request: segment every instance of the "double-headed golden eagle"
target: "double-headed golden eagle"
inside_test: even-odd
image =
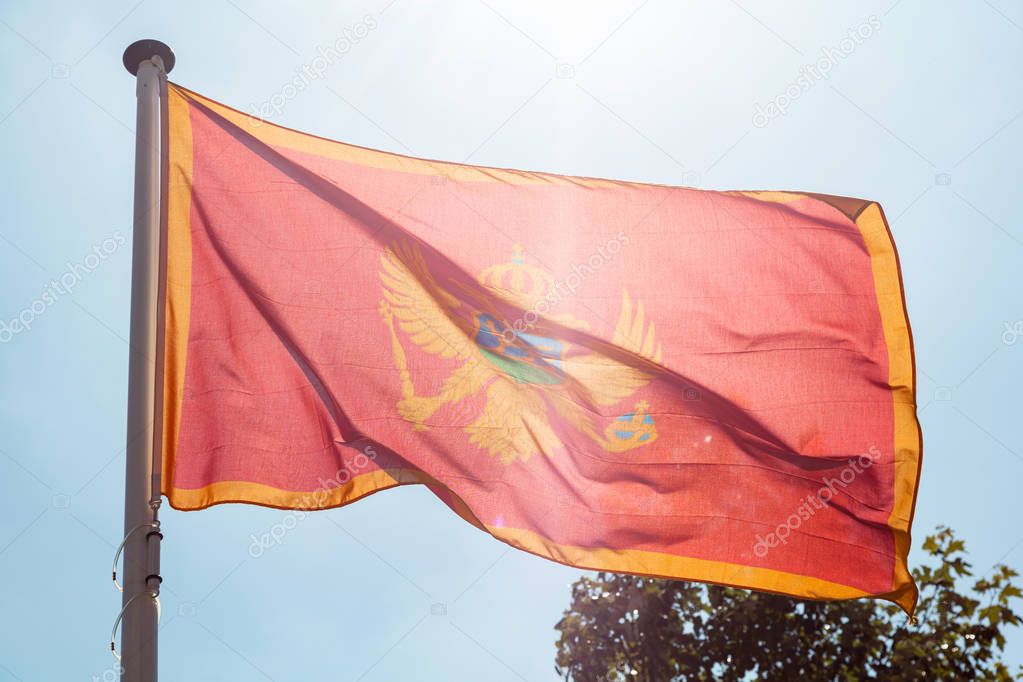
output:
[[[601,408],[610,408],[631,396],[650,381],[661,358],[661,346],[655,340],[654,324],[645,322],[642,302],[633,303],[623,290],[621,312],[607,353],[581,347],[557,337],[556,329],[588,330],[589,324],[567,315],[546,314],[522,331],[523,325],[500,322],[494,301],[504,300],[524,311],[534,309],[555,282],[549,274],[516,258],[512,264],[490,268],[478,277],[483,290],[493,294],[492,301],[464,287],[451,286],[466,293],[460,298],[440,286],[428,267],[419,248],[411,243],[394,243],[381,256],[383,293],[380,311],[390,331],[393,355],[402,383],[398,412],[418,430],[430,429],[432,420],[444,405],[456,408],[446,413],[444,426],[461,428],[475,444],[507,464],[539,454],[549,454],[563,444],[554,424],[578,431],[606,450],[619,452],[654,442],[657,431],[641,400],[635,411],[612,420],[602,415]],[[447,377],[437,395],[417,395],[398,329],[426,353],[462,363]]]

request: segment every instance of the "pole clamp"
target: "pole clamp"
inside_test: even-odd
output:
[[[143,528],[153,528],[158,535],[162,538],[162,534],[159,533],[160,525],[160,521],[152,521],[140,524],[134,527],[127,532],[115,552],[112,568],[112,580],[115,587],[119,592],[123,592],[123,587],[118,581],[118,565],[122,553],[129,539],[134,533]]]

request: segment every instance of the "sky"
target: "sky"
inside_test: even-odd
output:
[[[138,38],[163,39],[178,55],[171,79],[217,100],[310,133],[391,151],[477,164],[720,189],[792,189],[875,199],[886,208],[900,253],[916,349],[924,457],[911,565],[917,565],[922,537],[942,523],[959,532],[979,573],[1002,561],[1023,570],[1023,429],[1017,392],[1023,384],[1023,209],[1017,198],[1023,137],[1023,5],[1007,0],[775,2],[757,1],[500,2],[496,0],[275,3],[268,0],[217,0],[11,3],[0,1],[0,324],[25,315],[31,328],[0,335],[0,680],[112,680],[115,666],[107,645],[121,598],[109,581],[113,551],[121,539],[133,172],[135,84],[121,65],[122,49]],[[420,486],[386,491],[345,508],[302,515],[235,504],[187,514],[165,507],[160,671],[166,680],[554,680],[554,626],[570,599],[569,585],[583,573],[511,549],[467,524]],[[43,300],[47,285],[70,271],[80,274],[71,291]],[[252,537],[285,527],[281,542],[253,556]],[[1007,658],[1023,664],[1023,633],[1011,632]]]

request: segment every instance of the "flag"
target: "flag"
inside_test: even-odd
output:
[[[885,597],[912,613],[917,593],[906,565],[921,453],[911,340],[895,246],[877,202],[796,192],[728,192],[483,167],[421,159],[349,145],[272,125],[170,83],[164,113],[165,222],[160,333],[161,489],[173,507],[191,511],[230,501],[290,509],[330,509],[397,485],[424,484],[462,518],[509,545],[564,564],[585,568],[708,582],[816,599]]]

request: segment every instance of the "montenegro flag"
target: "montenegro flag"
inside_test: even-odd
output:
[[[708,582],[816,599],[882,596],[912,613],[917,592],[906,566],[922,445],[915,409],[914,361],[896,251],[878,203],[795,192],[724,192],[427,161],[341,143],[274,126],[170,83],[164,110],[164,222],[158,411],[162,457],[161,490],[176,509],[195,510],[232,501],[291,509],[329,509],[396,485],[424,484],[463,519],[514,547],[576,567]]]

